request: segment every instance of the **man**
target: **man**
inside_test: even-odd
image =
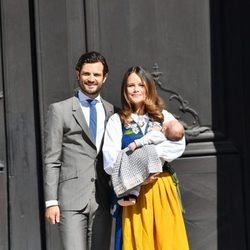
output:
[[[66,100],[56,103],[50,104],[45,132],[45,155],[44,178],[44,186],[46,206],[46,218],[52,224],[59,223],[59,230],[64,250],[109,249],[111,229],[110,202],[110,195],[109,178],[103,169],[103,162],[101,150],[105,126],[108,119],[114,112],[114,107],[100,97],[100,92],[108,74],[108,66],[104,57],[100,54],[96,52],[89,52],[80,57],[76,66],[76,72],[79,85],[79,90],[75,96]]]

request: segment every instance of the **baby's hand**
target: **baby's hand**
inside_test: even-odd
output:
[[[133,142],[129,144],[128,147],[131,151],[134,151],[137,147],[135,142]]]
[[[151,131],[162,131],[162,128],[157,126],[153,126],[151,129]]]

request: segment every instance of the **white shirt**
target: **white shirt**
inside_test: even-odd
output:
[[[121,122],[120,118],[118,114],[113,114],[110,118],[107,124],[104,139],[104,144],[102,150],[103,150],[104,164],[104,169],[110,176],[118,155],[121,150],[122,144],[122,129]],[[156,151],[158,155],[163,162],[165,161],[170,162],[182,155],[185,149],[185,136],[181,140],[177,141],[171,141],[167,139],[163,142],[155,146]],[[167,111],[163,109],[164,121],[165,122],[175,119],[173,115]],[[135,122],[137,122],[136,115],[133,114],[132,117]],[[145,132],[146,123],[142,128],[143,134]]]

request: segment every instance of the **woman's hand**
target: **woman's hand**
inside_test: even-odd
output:
[[[154,183],[158,178],[158,175],[161,173],[155,173],[151,175],[142,183],[142,185],[146,185],[150,183]]]
[[[130,143],[128,146],[129,150],[131,150],[133,152],[137,147],[136,143],[134,142]]]

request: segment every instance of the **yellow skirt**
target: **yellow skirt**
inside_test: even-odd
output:
[[[136,204],[132,206],[123,207],[123,219],[122,223],[123,237],[123,250],[188,250],[189,248],[185,227],[177,193],[176,187],[172,180],[171,176],[166,172],[160,174],[158,180],[154,183],[141,186],[141,190]]]

